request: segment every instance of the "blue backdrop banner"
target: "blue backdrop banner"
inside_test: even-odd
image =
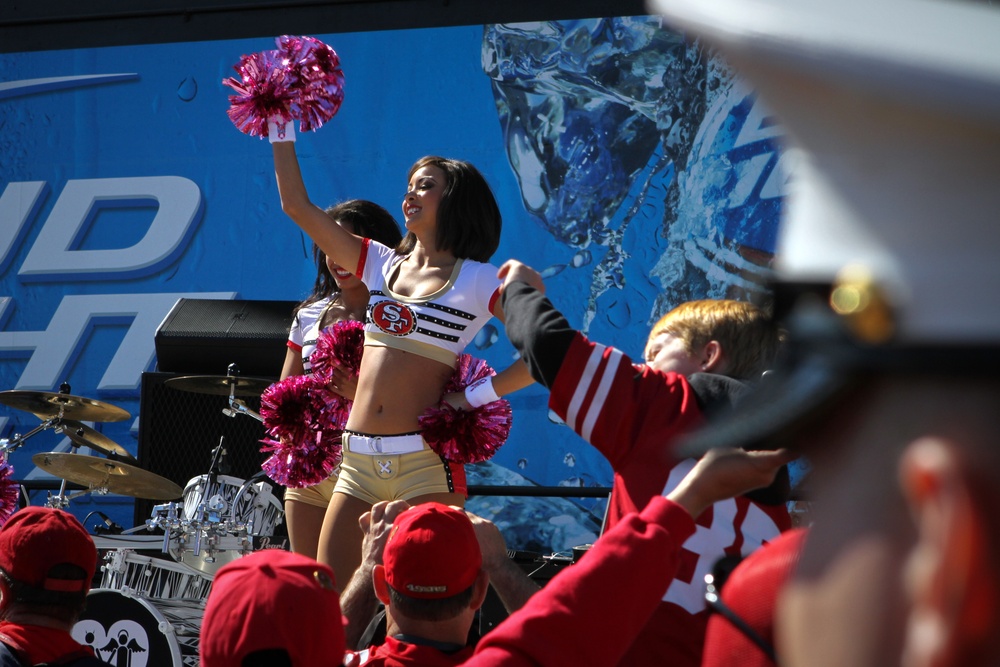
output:
[[[638,362],[651,321],[681,301],[708,297],[762,299],[786,177],[776,124],[719,58],[661,27],[658,17],[623,18],[319,35],[339,53],[345,75],[345,101],[339,114],[318,132],[299,135],[298,151],[310,196],[321,206],[356,197],[378,201],[400,219],[408,166],[426,153],[471,160],[490,181],[504,216],[503,237],[494,264],[514,257],[544,272],[550,299],[593,339],[618,346]],[[226,115],[230,90],[220,85],[243,54],[275,48],[272,39],[253,39],[1,54],[0,68],[0,390],[56,391],[66,381],[75,394],[117,405],[132,414],[127,421],[91,425],[133,453],[137,453],[141,375],[156,368],[154,333],[178,298],[298,300],[308,295],[315,275],[310,242],[281,211],[268,143],[239,133]],[[514,425],[510,439],[491,463],[472,470],[470,483],[609,487],[612,473],[602,457],[549,414],[545,389],[535,385],[513,395]],[[602,501],[479,498],[472,508],[500,521],[512,546],[559,550],[593,540],[604,512]],[[38,451],[68,451],[69,439],[46,429],[10,455],[17,479],[46,477],[30,460]],[[124,525],[132,522],[132,498],[110,495],[75,499],[70,510],[82,517],[98,508]],[[500,369],[516,357],[495,319],[470,351]],[[0,405],[0,435],[9,438],[37,427],[40,419],[28,412]]]

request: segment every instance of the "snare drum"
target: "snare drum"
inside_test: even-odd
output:
[[[199,664],[198,643],[205,604],[205,600],[172,599],[159,599],[135,597],[118,590],[92,589],[87,597],[86,608],[73,628],[72,635],[75,640],[93,648],[97,657],[113,665],[128,665],[132,667],[195,667]]]
[[[211,579],[197,571],[166,559],[142,556],[128,549],[116,549],[105,554],[105,562],[101,567],[102,573],[101,588],[118,591],[128,595],[166,599],[178,598],[203,600],[207,597],[211,584]]]

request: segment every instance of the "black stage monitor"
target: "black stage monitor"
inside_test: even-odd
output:
[[[264,301],[180,298],[156,331],[155,338],[158,371],[196,375],[226,375],[230,363],[237,363],[241,375],[277,379],[283,364],[293,308],[298,304],[294,301]]]

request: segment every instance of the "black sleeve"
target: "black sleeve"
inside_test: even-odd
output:
[[[688,376],[688,383],[692,388],[699,406],[709,421],[716,419],[719,415],[723,415],[732,410],[745,394],[748,388],[746,384],[736,379],[713,373],[695,373]]]
[[[708,421],[728,418],[730,413],[748,394],[749,386],[740,381],[726,376],[709,373],[696,373],[689,376],[688,381],[694,391],[698,403]],[[782,466],[771,485],[745,494],[752,501],[765,505],[779,505],[787,502],[791,494],[789,471],[787,466]]]
[[[506,286],[501,296],[501,305],[504,311],[506,334],[525,362],[533,378],[549,389],[553,384],[576,332],[564,317],[541,292],[523,282],[513,282]]]

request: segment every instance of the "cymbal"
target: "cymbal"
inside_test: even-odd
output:
[[[273,384],[273,380],[265,378],[236,376],[203,376],[184,376],[167,379],[164,384],[180,390],[206,394],[230,396],[230,385],[235,387],[234,396],[260,396],[267,387]]]
[[[113,422],[127,420],[131,415],[126,411],[113,405],[92,399],[67,394],[41,391],[8,390],[0,392],[0,403],[29,412],[43,419],[60,416],[64,418],[84,421]]]
[[[138,498],[158,500],[172,500],[182,497],[183,491],[180,486],[167,479],[138,467],[109,459],[78,454],[52,452],[35,454],[31,459],[38,467],[59,478],[92,488],[106,488],[109,492]]]
[[[79,446],[84,446],[97,450],[106,455],[113,455],[126,463],[135,465],[139,462],[124,448],[103,434],[80,422],[71,420],[63,420],[57,428]]]

